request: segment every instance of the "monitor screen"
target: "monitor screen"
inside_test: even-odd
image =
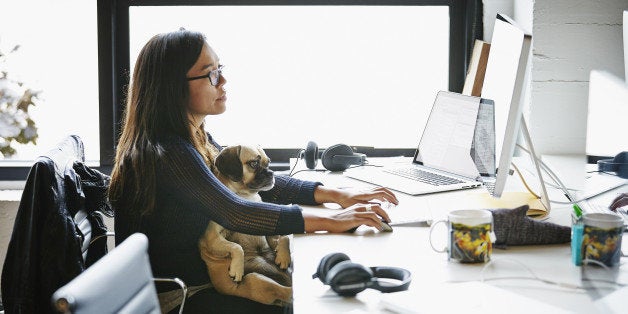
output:
[[[625,76],[625,81],[628,82],[628,10],[624,11],[623,12],[623,34],[624,54]]]
[[[491,47],[481,97],[494,100],[496,147],[496,154],[498,166],[493,196],[500,197],[504,189],[509,173],[510,166],[520,130],[526,77],[526,72],[531,42],[531,36],[518,26],[508,16],[497,14],[492,38]]]
[[[612,158],[617,154],[628,149],[628,137],[624,136],[625,132],[626,117],[628,117],[628,85],[625,81],[609,72],[600,70],[593,70],[590,72],[587,119],[586,152],[587,156],[592,160],[596,161],[602,159]]]

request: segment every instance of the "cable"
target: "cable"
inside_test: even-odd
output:
[[[579,285],[568,283],[555,281],[539,277],[528,267],[518,260],[507,258],[503,258],[501,259],[495,259],[488,262],[482,269],[480,275],[480,281],[482,282],[496,280],[518,279],[525,280],[536,280],[544,283],[566,288],[583,290],[592,289],[598,289],[601,287],[586,287]],[[484,276],[485,270],[492,265],[500,261],[507,261],[515,263],[525,269],[532,277],[516,276],[509,276],[486,278]],[[594,279],[584,278],[583,281],[608,283],[620,287],[628,286],[628,284],[602,279]],[[609,267],[598,261],[586,259],[584,259],[582,268],[589,264],[594,264],[602,267],[606,270],[610,270]]]
[[[291,177],[295,175],[300,172],[315,172],[328,171],[325,169],[302,169],[288,175]]]
[[[511,165],[515,170],[519,176],[522,182],[526,188],[535,198],[540,199],[541,197],[537,194],[531,190],[531,189],[524,178],[519,169],[515,164],[511,162]]]
[[[519,144],[516,144],[519,148],[526,152],[531,158],[533,158],[540,163],[542,169],[548,174],[551,179],[559,185],[559,189],[563,191],[564,195],[566,196],[569,201],[565,201],[549,200],[551,203],[569,205],[578,203],[584,201],[602,194],[608,192],[608,190],[603,190],[599,192],[580,199],[576,199],[571,192],[572,190],[576,191],[578,190],[567,188],[562,182],[557,175],[553,172],[551,168],[540,159],[532,155],[529,150],[523,147]],[[542,183],[546,183],[545,181]]]
[[[290,171],[288,176],[291,177],[292,177],[294,169],[295,169],[298,163],[298,161],[301,157],[301,153],[302,154],[306,151],[303,149],[301,149],[297,155],[296,159],[297,159],[294,165]]]

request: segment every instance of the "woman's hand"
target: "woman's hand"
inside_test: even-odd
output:
[[[317,187],[314,193],[315,202],[322,204],[323,203],[337,203],[343,208],[348,208],[354,205],[367,203],[372,200],[378,200],[384,202],[389,202],[397,206],[398,202],[397,198],[393,192],[386,188],[380,187],[365,191],[353,191],[326,187],[321,185]]]
[[[618,196],[612,201],[610,206],[609,206],[611,210],[615,211],[619,208],[628,205],[628,193],[623,193]]]
[[[305,231],[307,232],[324,231],[334,232],[333,233],[343,232],[365,225],[373,227],[379,230],[382,230],[381,223],[382,220],[389,222],[390,219],[386,211],[377,204],[372,204],[356,204],[337,214],[326,217],[322,217],[304,213]]]

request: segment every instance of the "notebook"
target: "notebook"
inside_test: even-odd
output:
[[[437,95],[413,158],[408,164],[377,167],[356,167],[348,169],[344,172],[344,176],[412,195],[417,195],[447,191],[476,188],[482,186],[484,177],[494,177],[495,167],[493,101],[483,98],[445,91],[440,91]]]

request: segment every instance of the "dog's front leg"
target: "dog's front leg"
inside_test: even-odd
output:
[[[202,253],[202,257],[206,263],[210,262],[212,257],[217,257],[222,258],[231,257],[231,261],[229,269],[229,275],[237,282],[241,282],[244,275],[244,253],[242,247],[238,244],[227,240],[222,236],[221,232],[224,228],[212,221],[209,225],[200,243]],[[205,253],[209,253],[208,257]]]
[[[290,247],[290,240],[289,236],[276,236],[269,239],[272,237],[267,237],[267,241],[272,249],[276,251],[275,263],[282,269],[287,269],[291,262]]]

